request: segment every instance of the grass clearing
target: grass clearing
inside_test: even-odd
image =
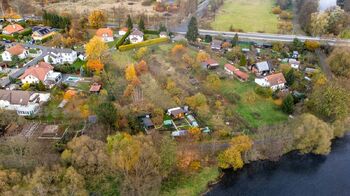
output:
[[[257,127],[265,125],[272,125],[287,120],[287,115],[282,112],[274,102],[271,98],[264,98],[260,96],[255,94],[254,90],[256,86],[255,82],[250,82],[242,83],[236,80],[226,80],[222,82],[222,88],[221,90],[223,94],[227,94],[228,91],[233,91],[242,97],[237,104],[236,112],[243,118],[253,127]]]
[[[161,195],[172,196],[182,195],[191,196],[195,196],[200,195],[204,190],[205,192],[208,182],[213,181],[219,176],[219,172],[217,168],[218,167],[209,167],[207,168],[203,168],[199,173],[191,175],[181,175],[174,177],[163,185]]]
[[[229,31],[231,24],[234,29],[241,29],[246,32],[254,32],[263,31],[267,33],[277,33],[278,29],[277,30],[278,19],[276,15],[272,14],[271,10],[274,5],[275,0],[226,0],[224,4],[220,9],[216,15],[215,20],[211,23],[211,27],[215,30],[225,31]]]

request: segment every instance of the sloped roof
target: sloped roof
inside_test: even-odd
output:
[[[24,29],[21,25],[17,24],[11,24],[7,26],[2,30],[8,32],[10,34],[12,34],[20,31]]]
[[[244,80],[246,80],[250,77],[249,76],[248,74],[237,69],[237,70],[234,71],[235,76],[236,75],[240,78]]]
[[[257,69],[261,72],[262,71],[269,71],[270,69],[269,63],[266,61],[262,61],[264,62],[260,62],[256,63],[256,65]]]
[[[4,90],[0,90],[0,100],[2,100],[10,102],[10,104],[19,105],[27,105],[30,99],[30,97],[32,94],[32,92],[26,91],[18,91]]]
[[[6,50],[8,52],[12,55],[19,55],[23,53],[25,49],[21,44],[17,44],[17,45],[11,47]]]
[[[143,32],[137,29],[134,29],[130,35],[137,36],[142,36],[145,34]]]
[[[113,31],[109,28],[101,28],[96,31],[96,36],[101,37],[105,36],[106,34],[108,37],[112,37],[113,35]]]
[[[101,88],[101,85],[97,83],[93,83],[90,88],[90,92],[99,92]]]
[[[224,65],[225,67],[226,68],[231,71],[233,72],[237,70],[237,68],[230,64],[226,64]]]
[[[31,75],[37,78],[41,81],[44,81],[46,76],[53,68],[50,64],[43,62],[38,63],[40,64],[31,67],[26,70],[24,74],[19,77],[19,79],[23,79],[28,76]]]
[[[286,80],[283,74],[281,73],[276,73],[278,74],[274,74],[272,75],[266,76],[266,80],[268,81],[271,86],[273,86],[286,83]]]

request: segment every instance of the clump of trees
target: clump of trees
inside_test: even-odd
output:
[[[57,28],[63,29],[68,28],[71,22],[69,18],[67,17],[61,16],[57,14],[53,13],[50,13],[46,11],[45,10],[43,14],[43,18],[45,25],[46,25]]]
[[[350,49],[347,47],[342,47],[334,49],[330,56],[329,55],[328,62],[329,64],[333,73],[338,76],[343,77],[349,78],[350,76]]]

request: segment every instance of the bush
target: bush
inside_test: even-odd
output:
[[[281,6],[277,6],[273,8],[272,9],[272,13],[277,15],[278,13],[279,15],[282,11],[280,7]]]
[[[155,35],[159,35],[159,31],[153,30],[144,30],[144,34],[150,34]]]
[[[155,38],[157,39],[152,39],[138,43],[134,44],[124,45],[119,47],[120,52],[121,51],[125,51],[130,50],[136,48],[138,48],[151,45],[162,43],[168,42],[170,40],[167,38]]]
[[[282,11],[280,14],[280,18],[284,20],[289,20],[293,18],[292,14],[286,11]]]
[[[31,28],[27,28],[23,30],[22,30],[19,34],[23,36],[26,36],[31,34],[32,33],[32,29]]]
[[[255,93],[261,96],[266,98],[271,97],[273,92],[272,91],[270,88],[260,87],[260,86],[256,88],[255,89]]]
[[[226,97],[231,103],[236,104],[241,100],[241,96],[238,94],[232,91],[228,92],[225,94]]]

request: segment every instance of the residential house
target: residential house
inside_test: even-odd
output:
[[[100,38],[105,42],[112,42],[114,41],[113,32],[110,28],[101,28],[96,31],[96,36]]]
[[[24,47],[24,46],[20,44],[16,44],[16,45],[9,48],[5,50],[2,54],[2,60],[5,61],[12,61],[13,56],[18,56],[19,59],[23,59],[27,57],[28,56],[28,52]]]
[[[273,70],[272,66],[269,62],[265,61],[261,62],[259,62],[253,65],[252,66],[251,68],[252,72],[256,74],[257,75],[264,75],[268,74]]]
[[[180,107],[175,107],[177,108],[172,108],[167,110],[167,114],[175,119],[179,119],[184,117],[186,112]]]
[[[205,61],[201,63],[201,64],[203,68],[212,69],[217,69],[215,68],[219,67],[219,63],[215,60],[213,59],[209,59]]]
[[[288,62],[290,64],[291,68],[295,69],[299,69],[300,67],[300,61],[298,61],[295,59],[289,59]]]
[[[299,52],[297,51],[293,51],[292,58],[297,59],[299,58]]]
[[[2,34],[9,35],[13,35],[11,34],[17,33],[25,29],[20,25],[18,24],[11,24],[9,25],[4,28],[3,29]]]
[[[151,119],[150,115],[147,115],[141,118],[141,122],[143,127],[146,131],[147,132],[149,131],[147,130],[151,130],[155,128],[155,126]]]
[[[143,41],[144,39],[144,33],[136,28],[135,27],[131,33],[130,32],[129,39],[132,44],[137,43],[139,43]]]
[[[269,75],[262,78],[256,78],[254,82],[263,87],[269,87],[273,90],[283,89],[285,87],[286,81],[284,75],[281,73],[277,73],[275,74]]]
[[[247,81],[249,79],[249,75],[248,74],[241,71],[237,68],[233,66],[230,64],[225,64],[224,67],[225,71],[230,75],[234,75],[239,79],[243,81]]]
[[[211,49],[214,50],[221,50],[222,48],[222,44],[224,43],[220,40],[213,40],[211,43]]]
[[[67,49],[53,48],[55,49],[50,49],[50,51],[44,58],[45,62],[48,63],[56,65],[57,64],[62,64],[66,63],[73,64],[77,59],[77,52],[71,49]]]
[[[32,37],[35,41],[40,41],[54,35],[55,33],[55,31],[51,31],[53,30],[49,27],[45,27],[40,26],[36,27],[33,27],[32,30],[33,30]]]
[[[161,31],[159,35],[160,37],[161,38],[168,38],[168,36],[167,32],[163,31],[162,32]]]
[[[36,93],[28,91],[6,90],[0,90],[0,109],[16,111],[18,115],[23,116],[31,116],[37,114],[40,108],[40,104],[48,101],[50,97],[50,93]]]
[[[126,27],[121,28],[118,32],[119,36],[123,36],[127,33],[129,29]]]
[[[99,93],[101,89],[102,85],[99,84],[95,82],[96,83],[93,83],[90,87],[90,91],[89,89],[90,93]]]
[[[30,83],[28,84],[39,83],[39,81],[40,81],[51,88],[52,86],[56,84],[62,80],[62,74],[58,72],[54,72],[53,70],[53,66],[49,64],[44,62],[40,62],[40,63],[25,70],[24,74],[19,77],[19,78],[23,84]]]

